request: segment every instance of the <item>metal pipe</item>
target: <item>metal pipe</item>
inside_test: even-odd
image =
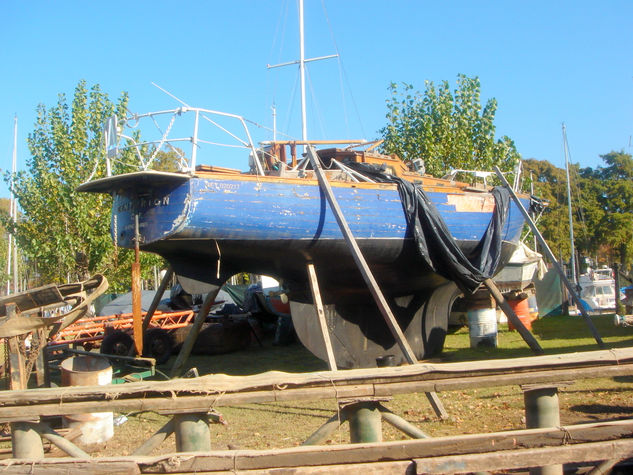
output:
[[[418,439],[429,438],[430,436],[414,425],[392,412],[381,404],[379,404],[378,408],[381,414],[382,419],[405,434],[413,438]]]
[[[334,415],[327,421],[300,445],[319,445],[324,443],[330,435],[340,427],[340,425],[346,421],[345,414],[342,410],[341,412]]]

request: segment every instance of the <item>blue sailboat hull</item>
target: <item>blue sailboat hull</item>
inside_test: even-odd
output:
[[[237,272],[249,272],[270,275],[283,280],[298,301],[305,301],[309,295],[305,267],[308,260],[315,263],[326,302],[366,295],[364,284],[326,200],[316,182],[307,184],[261,179],[191,177],[187,179],[153,184],[150,180],[112,189],[113,199],[112,237],[119,246],[134,248],[135,216],[138,215],[141,249],[157,253],[166,258],[180,275],[211,284],[221,283]],[[394,296],[432,289],[447,281],[430,270],[417,253],[396,186],[373,184],[369,186],[334,186],[333,190],[353,234],[385,294]],[[492,215],[488,194],[477,192],[455,193],[429,190],[428,195],[442,215],[452,235],[466,254],[474,248],[486,231]],[[524,220],[513,203],[503,234],[504,248],[502,263],[507,260],[520,236]]]

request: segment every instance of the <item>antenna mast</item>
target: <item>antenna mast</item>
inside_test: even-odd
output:
[[[568,214],[570,234],[571,257],[570,262],[572,282],[576,286],[578,282],[576,273],[575,252],[574,235],[572,213],[571,192],[569,166],[568,151],[568,145],[565,125],[563,122],[562,126],[563,142],[565,161],[567,185],[568,209]]]

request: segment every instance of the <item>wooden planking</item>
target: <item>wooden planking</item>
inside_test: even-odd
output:
[[[512,470],[533,467],[541,467],[548,466],[554,461],[559,464],[589,462],[597,462],[607,459],[623,460],[633,456],[633,440],[623,440],[538,448],[523,450],[500,451],[493,453],[438,457],[423,459],[416,459],[416,473],[423,474],[469,473],[483,471]]]
[[[382,462],[398,470],[410,468],[409,464],[398,463],[415,460],[418,470],[437,470],[449,466],[459,469],[455,464],[470,457],[475,461],[467,468],[478,467],[483,470],[512,463],[514,468],[551,462],[553,456],[558,461],[597,461],[609,458],[621,459],[633,454],[633,439],[627,438],[633,435],[633,419],[619,421],[576,425],[557,428],[520,430],[485,434],[474,434],[392,442],[324,446],[294,447],[285,449],[217,451],[198,453],[167,454],[153,457],[142,456],[114,457],[94,460],[46,459],[37,462],[20,460],[0,461],[0,473],[33,473],[38,474],[77,473],[74,469],[80,467],[90,473],[106,473],[104,468],[126,470],[112,473],[193,473],[243,472],[275,469],[275,473],[295,473],[290,470],[315,470],[307,473],[332,473],[323,470],[330,467],[334,469],[343,464],[355,465]],[[488,460],[489,465],[473,465]]]
[[[479,362],[452,363],[437,365],[420,364],[389,368],[379,368],[298,374],[271,372],[245,377],[214,375],[191,379],[179,379],[161,382],[143,382],[104,386],[52,388],[0,392],[0,421],[23,420],[43,415],[69,414],[102,410],[107,401],[108,410],[131,411],[157,410],[170,411],[175,403],[192,411],[205,411],[212,407],[246,403],[335,398],[378,397],[404,393],[438,391],[519,384],[550,383],[587,378],[633,375],[633,349],[616,350]]]

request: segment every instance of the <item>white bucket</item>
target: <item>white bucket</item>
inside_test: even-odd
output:
[[[470,344],[470,348],[489,347],[497,347],[497,317],[495,308],[470,309],[467,312],[469,326]]]
[[[64,360],[61,365],[62,386],[89,386],[110,384],[112,380],[112,368],[106,358],[86,356],[76,356]],[[69,415],[63,416],[63,422],[66,427],[81,429],[82,434],[79,438],[80,442],[87,445],[102,443],[113,437],[113,412],[98,412]]]

